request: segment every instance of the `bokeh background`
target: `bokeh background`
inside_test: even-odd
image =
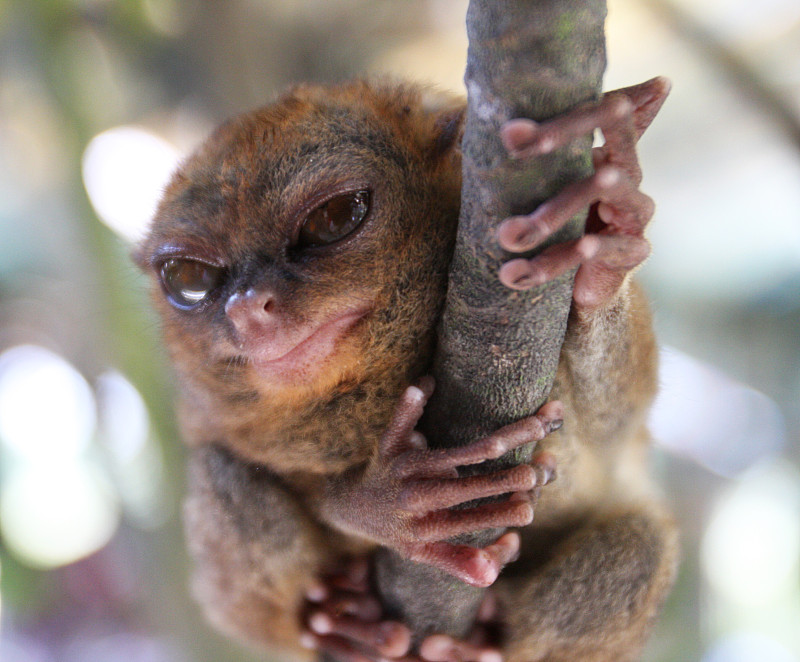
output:
[[[0,659],[4,662],[219,662],[256,659],[208,630],[187,594],[188,568],[179,523],[183,455],[170,413],[171,387],[143,283],[127,257],[173,165],[221,119],[271,99],[285,84],[301,80],[336,80],[373,71],[420,78],[460,91],[465,55],[465,0],[0,0]],[[795,0],[609,0],[607,89],[665,74],[674,80],[673,94],[641,145],[646,190],[660,205],[650,235],[655,252],[640,274],[652,297],[663,351],[663,390],[653,416],[655,470],[682,526],[684,555],[680,578],[646,654],[649,662],[800,662],[800,125],[800,4]]]

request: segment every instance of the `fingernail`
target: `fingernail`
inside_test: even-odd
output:
[[[329,634],[332,630],[333,624],[330,618],[326,614],[319,612],[313,614],[309,619],[309,625],[313,631],[319,634]]]
[[[328,596],[328,592],[325,586],[319,583],[315,583],[306,588],[305,597],[312,602],[322,602]]]
[[[425,395],[423,391],[418,387],[412,385],[407,388],[406,392],[406,396],[409,400],[420,401],[424,399]]]
[[[498,229],[498,241],[502,247],[512,252],[517,251],[527,250],[539,244],[545,237],[537,224],[531,225],[531,218],[522,216],[524,217],[510,217],[502,222]],[[517,225],[522,225],[522,227],[515,230]]]
[[[528,274],[526,274],[513,279],[513,285],[519,287],[524,287],[529,285],[533,283],[532,277]]]
[[[511,246],[520,249],[529,249],[539,244],[543,238],[537,227],[533,226],[518,233],[512,240]]]
[[[507,563],[512,563],[518,560],[520,556],[521,552],[521,548],[519,538],[517,538],[516,543],[513,547],[510,544],[509,546],[512,550],[511,554],[508,559]]]
[[[545,154],[550,152],[554,149],[556,144],[555,140],[551,137],[545,136],[538,140],[536,144],[532,147],[537,154]]]
[[[513,159],[524,157],[530,148],[537,143],[536,138],[521,140],[512,136],[510,137],[504,137],[503,142],[509,156]]]
[[[612,166],[605,166],[596,173],[597,185],[605,189],[615,186],[621,179],[621,172],[616,168]]]
[[[558,419],[550,421],[548,428],[548,433],[556,431],[562,428],[563,424],[563,419]]]
[[[533,284],[533,274],[529,271],[529,267],[526,260],[519,260],[520,264],[516,264],[517,260],[507,263],[501,267],[501,271],[506,267],[506,277],[513,285],[521,287]]]
[[[504,548],[513,554],[519,553],[521,543],[519,534],[515,532],[509,532],[502,535],[494,544]]]
[[[583,260],[588,260],[595,256],[599,252],[600,246],[600,237],[590,234],[582,236],[575,248]]]
[[[409,441],[412,446],[417,449],[424,450],[427,446],[427,441],[425,437],[422,433],[418,431],[413,431],[409,438]]]
[[[544,452],[534,457],[534,463],[541,473],[542,477],[541,485],[545,485],[551,482],[556,478],[557,462],[553,455],[547,452]]]
[[[349,565],[346,570],[346,575],[349,580],[355,584],[360,585],[364,584],[367,581],[369,573],[369,567],[367,563],[362,560],[358,560]]]
[[[317,647],[316,639],[313,635],[307,632],[303,632],[300,636],[299,641],[300,645],[304,648],[310,650],[315,650]]]
[[[517,158],[524,155],[525,151],[536,142],[536,132],[538,128],[537,123],[531,120],[523,118],[519,118],[508,121],[500,130],[500,137],[503,144],[511,158]]]
[[[538,283],[531,271],[531,267],[526,259],[514,259],[502,265],[498,273],[498,277],[502,283],[509,287],[517,289],[526,289],[533,286]]]
[[[446,635],[437,635],[430,635],[424,642],[424,653],[426,657],[436,658],[441,659],[442,656],[450,652],[453,648],[452,640]]]

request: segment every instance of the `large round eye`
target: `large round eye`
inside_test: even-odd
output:
[[[186,308],[195,306],[204,300],[219,283],[222,275],[222,269],[195,260],[172,258],[163,263],[160,271],[162,283],[172,302],[178,306]]]
[[[369,191],[364,190],[345,194],[332,198],[309,214],[302,225],[298,239],[298,247],[326,245],[344,237],[357,228],[365,218],[369,210],[370,196]]]

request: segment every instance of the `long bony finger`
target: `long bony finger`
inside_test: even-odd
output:
[[[402,395],[389,425],[382,435],[379,445],[379,454],[386,458],[394,457],[409,449],[419,447],[422,442],[419,435],[414,437],[414,429],[423,413],[425,405],[433,390],[432,377],[420,381],[419,385],[409,386]]]

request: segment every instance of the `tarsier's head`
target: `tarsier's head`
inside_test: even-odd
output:
[[[229,400],[265,397],[310,397],[364,378],[373,370],[395,369],[425,354],[442,297],[458,209],[460,105],[441,99],[435,109],[418,88],[356,83],[345,86],[297,88],[274,104],[236,118],[221,126],[177,171],[166,190],[149,233],[137,252],[137,261],[154,276],[156,302],[163,319],[167,340],[179,372],[197,388],[215,391]]]

